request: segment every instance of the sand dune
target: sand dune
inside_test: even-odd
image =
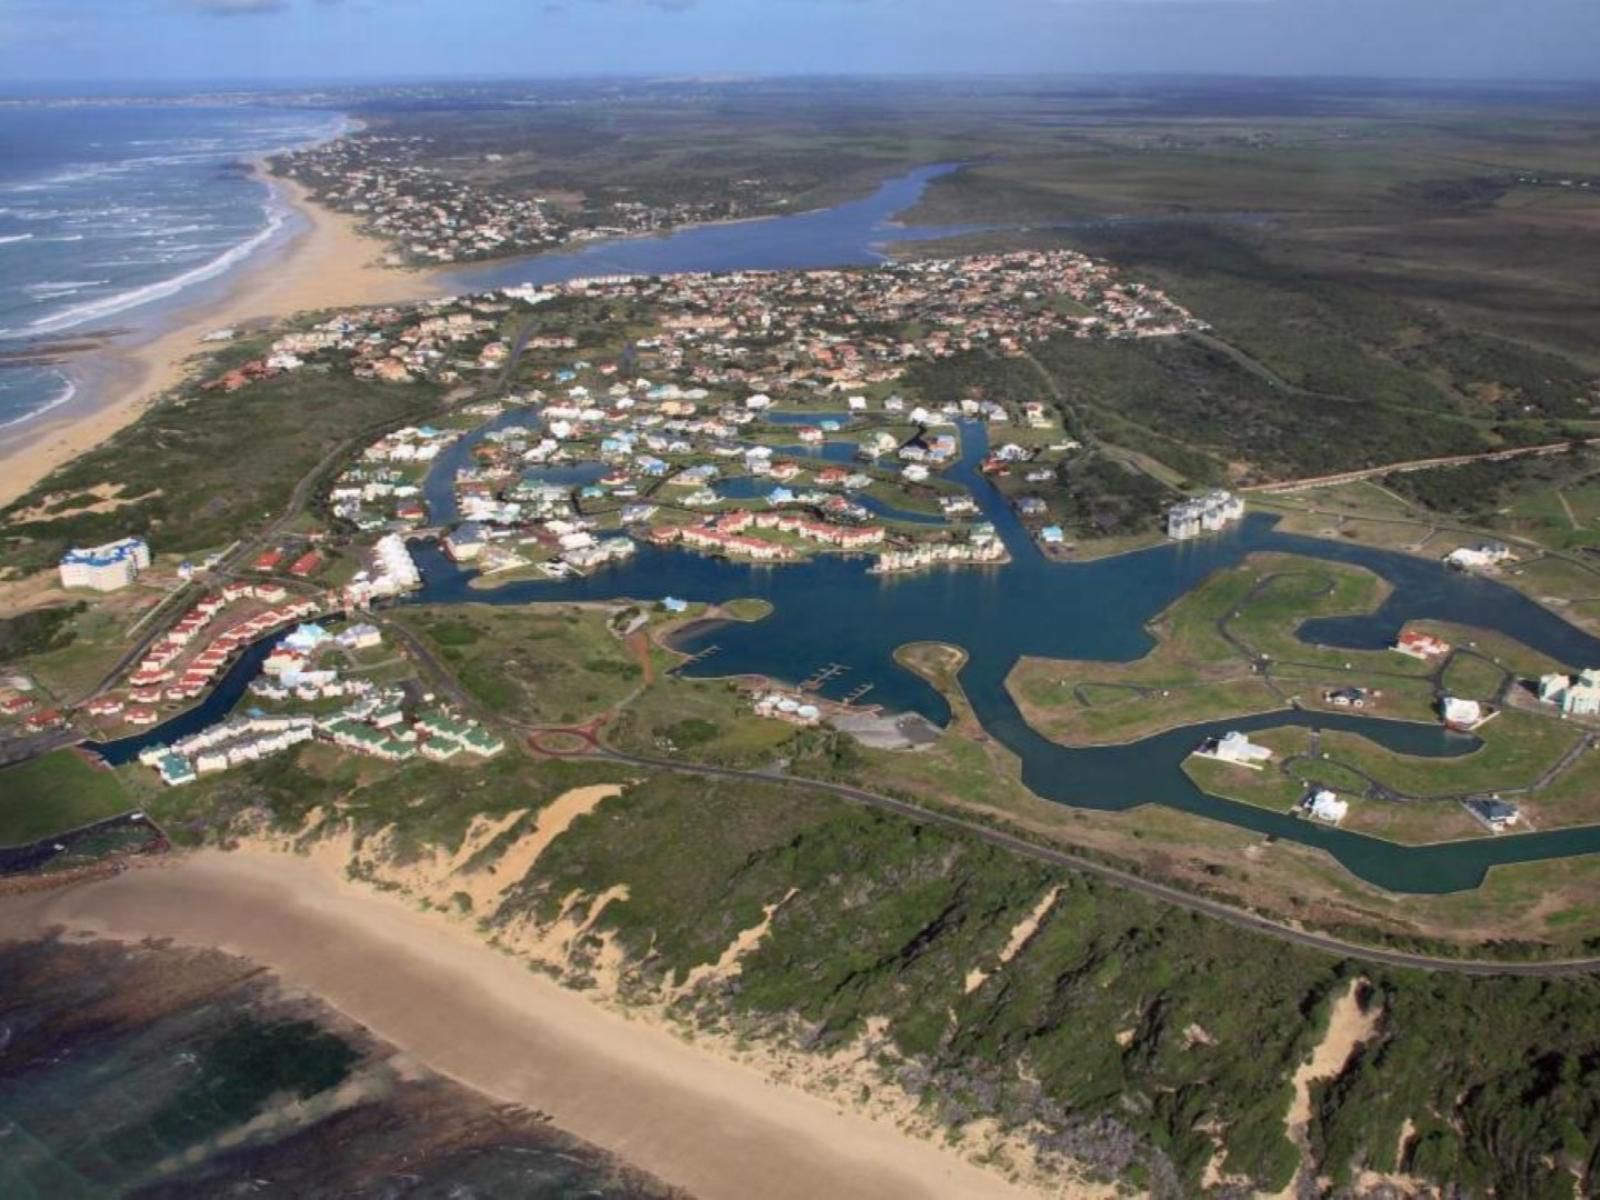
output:
[[[125,939],[160,937],[235,952],[273,969],[289,986],[304,987],[437,1072],[492,1095],[546,1111],[558,1125],[703,1198],[873,1200],[931,1197],[1015,1197],[1026,1193],[946,1151],[762,1078],[755,1070],[710,1055],[654,1027],[613,1014],[473,941],[447,921],[337,879],[305,859],[279,855],[229,855],[208,850],[167,868],[140,870],[68,890],[10,899],[0,910],[0,936],[24,936],[53,927]]]

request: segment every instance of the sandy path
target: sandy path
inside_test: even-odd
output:
[[[893,1200],[917,1197],[1013,1197],[1027,1194],[954,1155],[859,1116],[845,1114],[800,1091],[768,1083],[753,1070],[712,1056],[662,1031],[608,1012],[392,897],[361,890],[296,857],[192,854],[168,869],[145,869],[63,891],[9,898],[0,907],[0,936],[30,934],[53,927],[127,939],[163,937],[240,954],[272,968],[288,985],[303,987],[433,1069],[491,1095],[543,1110],[560,1126],[705,1199],[762,1197],[768,1200]]]
[[[216,329],[318,308],[387,303],[439,294],[442,285],[428,274],[385,268],[375,262],[385,250],[379,242],[356,232],[353,219],[307,202],[305,190],[292,180],[274,179],[273,186],[301,217],[305,227],[276,252],[253,255],[219,300],[197,303],[177,314],[175,327],[144,343],[96,353],[73,364],[73,375],[83,377],[82,397],[35,421],[27,422],[0,438],[0,506],[26,493],[50,471],[96,445],[136,419],[154,399],[184,378],[186,360],[202,348],[201,338]]]
[[[1327,1030],[1309,1058],[1298,1067],[1292,1079],[1294,1094],[1286,1118],[1286,1130],[1291,1140],[1301,1149],[1302,1161],[1289,1187],[1277,1195],[1277,1200],[1288,1200],[1301,1194],[1301,1183],[1308,1170],[1307,1130],[1312,1116],[1311,1088],[1314,1083],[1336,1078],[1342,1073],[1359,1046],[1371,1040],[1377,1033],[1382,1012],[1375,1006],[1363,1012],[1359,997],[1366,980],[1356,979],[1333,1001]]]

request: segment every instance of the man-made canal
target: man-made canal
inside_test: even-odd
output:
[[[1229,729],[1253,730],[1284,724],[1355,730],[1400,753],[1450,757],[1475,750],[1477,741],[1433,726],[1343,714],[1279,712],[1188,727],[1122,746],[1072,750],[1045,739],[1024,722],[1003,682],[1020,656],[1129,661],[1152,648],[1145,623],[1212,573],[1255,551],[1278,551],[1362,565],[1390,581],[1394,590],[1375,614],[1310,621],[1301,630],[1307,641],[1356,649],[1383,648],[1409,619],[1434,618],[1499,630],[1565,663],[1600,663],[1600,643],[1511,588],[1410,556],[1277,532],[1270,517],[1253,516],[1228,533],[1094,562],[1069,564],[1046,559],[994,487],[975,469],[988,448],[985,428],[968,422],[962,426],[963,459],[946,476],[968,486],[1009,547],[1012,563],[884,577],[867,574],[867,558],[824,555],[802,564],[764,567],[643,545],[632,560],[578,581],[520,581],[487,591],[469,588],[471,577],[429,544],[416,546],[426,585],[414,602],[511,604],[682,595],[713,602],[748,596],[769,600],[774,611],[760,622],[699,625],[675,647],[691,655],[715,645],[717,653],[683,668],[686,675],[707,677],[754,673],[797,682],[830,662],[848,667],[823,690],[835,698],[871,682],[868,701],[946,722],[949,709],[937,691],[892,661],[897,646],[919,640],[961,645],[970,656],[960,680],[986,730],[1020,757],[1025,783],[1042,797],[1080,807],[1119,810],[1154,802],[1290,841],[1323,848],[1361,878],[1398,892],[1442,892],[1477,886],[1489,865],[1600,851],[1600,826],[1408,848],[1205,794],[1179,769],[1199,738]]]
[[[1152,802],[1327,851],[1356,875],[1395,892],[1444,892],[1477,886],[1489,866],[1600,851],[1600,825],[1410,848],[1207,795],[1194,786],[1178,765],[1201,737],[1228,729],[1252,730],[1287,723],[1356,730],[1399,753],[1445,756],[1471,752],[1477,742],[1431,726],[1335,714],[1274,713],[1189,727],[1119,747],[1068,750],[1028,727],[1003,684],[1020,655],[1127,661],[1151,649],[1146,622],[1209,575],[1255,551],[1280,551],[1365,566],[1388,580],[1394,590],[1375,614],[1311,621],[1300,632],[1308,641],[1357,649],[1383,648],[1408,619],[1436,618],[1500,631],[1567,664],[1600,665],[1600,642],[1512,589],[1410,556],[1277,532],[1271,518],[1255,516],[1225,534],[1087,564],[1047,560],[991,485],[975,469],[987,447],[984,428],[963,426],[963,457],[946,475],[967,485],[1010,548],[1012,563],[899,576],[869,576],[867,559],[825,555],[801,564],[766,568],[645,545],[628,561],[578,581],[520,581],[482,592],[432,544],[416,545],[426,585],[410,602],[504,604],[681,596],[714,602],[753,596],[771,601],[774,611],[760,622],[698,626],[677,648],[692,654],[715,645],[717,654],[687,665],[684,674],[710,677],[752,672],[797,681],[834,662],[849,668],[824,690],[836,698],[871,682],[870,702],[947,721],[948,708],[939,694],[893,661],[895,647],[917,640],[961,645],[970,656],[960,680],[986,730],[1019,756],[1026,785],[1048,799],[1081,807],[1121,810]],[[457,272],[458,285],[475,289],[603,274],[798,268],[872,263],[883,241],[948,236],[953,229],[905,229],[890,224],[946,166],[932,166],[888,182],[871,197],[819,213],[693,229]],[[144,745],[220,719],[240,696],[263,651],[245,656],[201,707],[145,735],[100,747],[113,762],[127,761]],[[456,509],[449,480],[470,455],[471,437],[442,454],[424,490],[436,521],[449,522]],[[513,409],[494,424],[531,423],[536,413]]]

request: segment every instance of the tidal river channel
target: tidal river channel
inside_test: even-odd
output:
[[[961,646],[969,657],[959,679],[984,729],[1019,756],[1026,785],[1047,800],[1111,811],[1155,803],[1326,851],[1355,875],[1395,892],[1440,893],[1478,886],[1488,866],[1600,852],[1600,826],[1407,847],[1208,795],[1193,785],[1179,765],[1201,738],[1230,729],[1247,731],[1287,724],[1354,730],[1399,753],[1441,757],[1470,753],[1477,740],[1430,725],[1328,713],[1276,712],[1184,728],[1122,746],[1069,750],[1028,727],[1003,684],[1019,656],[1127,661],[1152,648],[1145,623],[1212,573],[1255,551],[1278,551],[1361,565],[1384,577],[1394,589],[1379,611],[1366,616],[1311,620],[1300,631],[1309,642],[1355,649],[1383,648],[1410,619],[1431,618],[1498,630],[1569,665],[1600,664],[1600,642],[1509,587],[1411,556],[1278,532],[1269,517],[1253,516],[1226,534],[1083,564],[1048,561],[977,467],[987,450],[986,429],[970,422],[961,427],[963,455],[946,476],[967,486],[1006,542],[1012,562],[888,577],[869,575],[866,558],[824,555],[800,564],[764,567],[642,545],[633,559],[580,580],[517,582],[482,591],[431,543],[415,544],[425,587],[408,602],[509,604],[679,596],[712,603],[750,596],[771,601],[774,611],[762,621],[697,626],[674,647],[692,655],[715,646],[716,653],[684,665],[685,676],[757,674],[798,682],[830,663],[848,668],[823,688],[833,699],[872,683],[869,701],[892,711],[915,711],[942,725],[950,715],[941,695],[892,660],[898,645],[933,640]],[[947,167],[929,167],[888,183],[872,197],[820,213],[696,229],[476,270],[457,279],[474,288],[606,273],[796,268],[871,262],[883,240],[944,235],[952,230],[905,230],[886,223]],[[474,439],[469,436],[440,457],[426,490],[436,520],[451,520],[450,479]],[[254,668],[246,655],[211,702],[186,718],[204,725],[234,703]],[[131,740],[102,748],[121,761],[137,750]],[[169,725],[136,739],[139,744],[182,733]],[[510,410],[499,423],[530,423],[532,410]]]

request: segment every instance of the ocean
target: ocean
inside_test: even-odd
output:
[[[266,249],[284,230],[291,213],[245,165],[254,158],[336,136],[350,124],[338,113],[253,107],[15,105],[0,108],[0,430],[71,400],[75,385],[67,369],[3,360],[31,346],[115,330],[145,331],[202,287]]]
[[[55,940],[0,941],[0,1195],[10,1200],[172,1200],[200,1196],[255,1196],[337,1200],[689,1200],[684,1194],[555,1128],[540,1114],[494,1101],[432,1074],[328,1008],[280,988],[250,962],[209,951]]]

